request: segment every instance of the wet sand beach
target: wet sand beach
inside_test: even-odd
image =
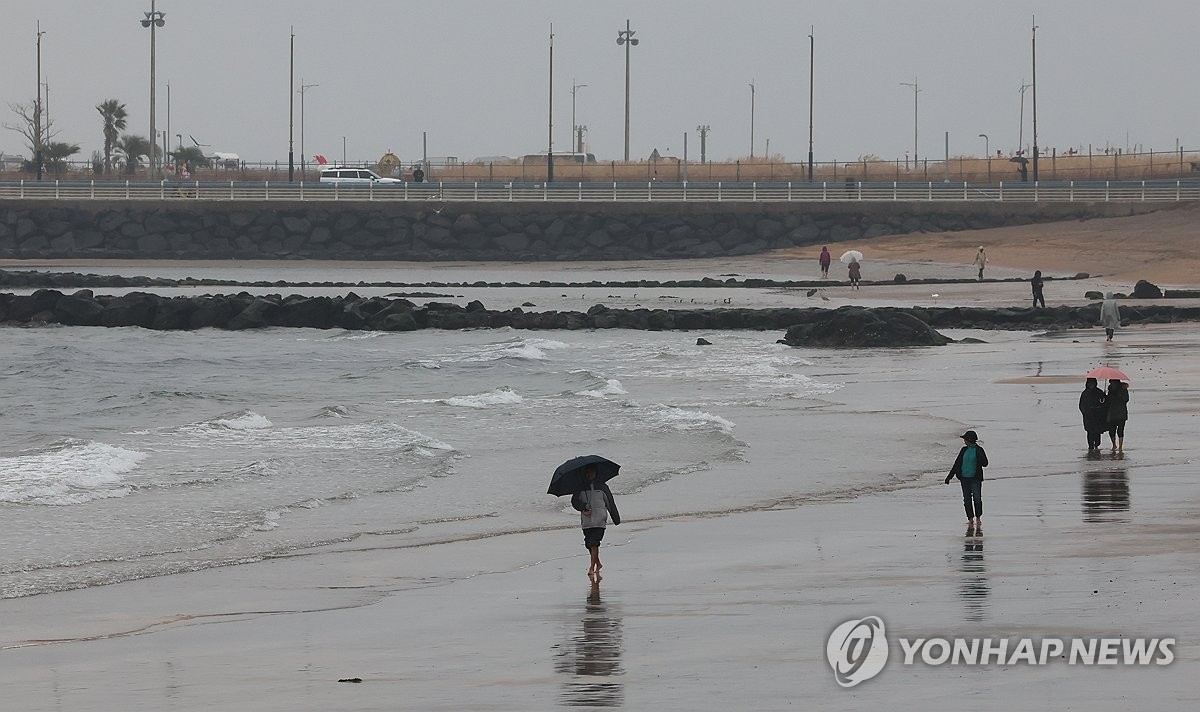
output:
[[[625,522],[605,537],[603,581],[591,585],[576,516],[565,510],[559,525],[507,520],[500,536],[449,522],[440,536],[417,542],[399,533],[361,538],[245,564],[0,601],[0,683],[13,710],[529,710],[573,708],[650,709],[1061,709],[1193,708],[1200,699],[1200,623],[1194,615],[1200,582],[1200,370],[1195,359],[1200,335],[1192,324],[1125,328],[1107,345],[1101,329],[1054,333],[953,331],[985,342],[933,348],[803,352],[812,378],[843,385],[812,403],[762,406],[760,417],[737,424],[743,455],[659,484],[612,482]],[[1168,666],[996,665],[905,665],[897,637],[1175,637],[1175,660]],[[1084,371],[1102,363],[1123,368],[1133,379],[1125,452],[1088,454],[1076,405]],[[838,686],[826,657],[826,641],[836,625],[875,615],[888,625],[890,660],[879,676],[849,690]],[[967,428],[978,430],[991,461],[984,484],[984,537],[967,538],[959,484],[942,484]],[[962,302],[1006,303],[1027,285],[963,285]],[[666,267],[682,276],[710,276],[714,263]],[[913,293],[880,291],[878,302],[910,304]],[[768,272],[782,257],[747,257]],[[551,472],[557,461],[508,464]],[[890,265],[919,264],[921,257],[897,253]],[[1030,263],[1000,262],[1015,273]],[[631,482],[638,464],[624,462]]]

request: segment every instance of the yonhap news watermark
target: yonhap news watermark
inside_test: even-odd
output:
[[[1009,637],[938,637],[918,638],[898,637],[897,641],[901,655],[893,657],[895,663],[904,666],[922,665],[931,666],[1035,666],[1058,665],[1089,666],[1168,666],[1175,660],[1175,638],[1127,637]],[[888,663],[890,648],[884,621],[877,615],[843,622],[833,630],[827,641],[826,654],[838,684],[843,687],[853,687],[878,675]]]

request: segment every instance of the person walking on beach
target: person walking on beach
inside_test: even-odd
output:
[[[978,443],[978,434],[973,430],[968,430],[961,437],[964,443],[950,471],[945,480],[945,484],[949,484],[952,478],[956,477],[960,480],[967,519],[968,534],[982,534],[981,516],[983,511],[981,490],[984,470],[988,465],[987,454]]]
[[[602,566],[599,556],[599,549],[610,514],[613,525],[619,525],[621,520],[611,491],[606,483],[596,481],[597,470],[595,465],[589,465],[583,470],[586,483],[585,488],[575,493],[571,501],[572,507],[581,513],[581,525],[584,537],[584,544],[590,554],[589,577],[599,577],[599,572]]]
[[[1089,452],[1099,450],[1102,434],[1107,428],[1107,407],[1106,394],[1098,387],[1096,378],[1086,378],[1085,387],[1079,398],[1079,409],[1083,418],[1083,424],[1086,432]]]
[[[860,289],[859,283],[861,278],[861,266],[857,259],[852,257],[848,265],[849,280],[853,289]]]
[[[1032,293],[1033,297],[1033,306],[1035,309],[1039,307],[1039,302],[1041,308],[1045,308],[1045,302],[1043,294],[1043,279],[1040,270],[1036,270],[1031,280]]]
[[[982,281],[984,276],[984,270],[987,264],[988,260],[983,246],[980,246],[973,263],[978,269],[978,274],[977,281]]]
[[[1106,422],[1113,452],[1123,452],[1123,444],[1125,424],[1128,418],[1128,385],[1118,380],[1110,380],[1106,401]]]
[[[831,256],[828,250],[827,246],[823,246],[819,258],[819,263],[823,279],[827,279],[831,261]]]
[[[1113,341],[1115,330],[1119,328],[1121,324],[1120,312],[1112,292],[1106,292],[1105,297],[1100,310],[1100,323],[1105,329],[1107,342]]]

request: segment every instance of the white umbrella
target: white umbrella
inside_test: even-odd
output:
[[[859,251],[855,250],[849,250],[842,254],[840,258],[839,258],[841,262],[848,264],[853,260],[854,261],[862,262],[863,258],[863,254]]]

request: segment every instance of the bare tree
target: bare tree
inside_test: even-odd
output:
[[[5,123],[4,128],[17,132],[24,137],[31,152],[35,155],[40,151],[44,151],[45,147],[57,133],[53,128],[53,122],[49,119],[43,119],[40,103],[35,100],[29,104],[9,104],[10,109],[19,119],[15,124]]]

